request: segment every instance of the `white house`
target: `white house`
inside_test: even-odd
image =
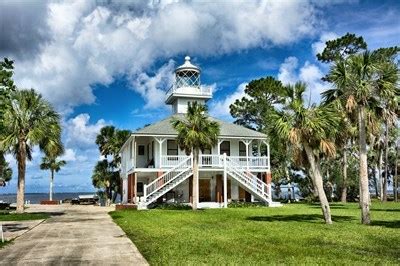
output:
[[[151,204],[167,202],[188,203],[192,202],[192,156],[179,149],[176,141],[177,133],[171,125],[171,118],[176,117],[183,117],[187,110],[188,103],[196,101],[203,104],[212,98],[212,90],[202,87],[200,83],[200,68],[190,63],[190,57],[185,57],[185,63],[175,69],[175,80],[173,86],[167,91],[165,103],[172,106],[172,115],[163,120],[138,130],[131,135],[121,149],[122,162],[121,167],[121,174],[123,182],[123,204],[136,204],[140,209],[146,208]],[[229,201],[259,201],[272,205],[270,178],[270,167],[269,148],[266,135],[247,128],[209,117],[220,124],[220,133],[217,145],[210,150],[205,150],[201,153],[199,161],[199,207],[226,207]],[[263,149],[266,154],[261,154]]]

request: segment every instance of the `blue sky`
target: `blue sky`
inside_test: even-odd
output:
[[[0,38],[0,56],[15,59],[15,81],[20,88],[35,88],[62,113],[64,127],[63,138],[66,148],[64,158],[69,164],[57,174],[55,181],[55,191],[92,191],[90,175],[94,165],[100,156],[94,143],[95,136],[101,127],[111,124],[119,128],[134,130],[169,115],[171,110],[163,104],[164,92],[170,85],[174,68],[182,63],[186,53],[192,57],[192,62],[200,66],[202,70],[202,82],[204,86],[212,86],[215,95],[209,103],[210,114],[231,122],[228,106],[237,98],[242,97],[245,84],[251,80],[269,75],[275,76],[285,83],[290,83],[300,80],[307,83],[313,101],[318,102],[320,92],[330,86],[319,80],[328,67],[316,61],[315,53],[321,50],[324,42],[350,32],[363,36],[371,48],[400,45],[400,1],[296,1],[222,1],[215,3],[205,2],[147,1],[56,1],[27,2],[1,1],[0,6],[0,20],[2,31]],[[33,161],[28,164],[27,192],[48,192],[48,174],[38,169],[42,154],[35,148]],[[11,155],[6,156],[14,168],[14,176],[9,186],[1,189],[0,193],[12,193],[16,191],[17,172]]]

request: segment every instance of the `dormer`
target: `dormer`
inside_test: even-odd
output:
[[[212,92],[210,87],[206,88],[201,86],[200,77],[201,72],[200,68],[194,65],[190,61],[190,57],[186,55],[184,64],[176,68],[174,82],[171,88],[167,91],[165,103],[172,106],[173,110],[173,113],[187,113],[187,107],[189,102],[193,102],[195,101],[204,104],[210,99],[212,98]]]

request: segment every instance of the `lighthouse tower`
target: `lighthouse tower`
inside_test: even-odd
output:
[[[167,91],[165,103],[172,106],[173,114],[186,113],[187,111],[188,103],[193,102],[197,102],[203,104],[207,101],[212,98],[212,93],[211,88],[205,88],[201,86],[200,80],[200,76],[201,72],[200,68],[194,65],[190,61],[190,57],[186,55],[185,59],[185,63],[175,69],[175,77],[174,82],[171,88]]]

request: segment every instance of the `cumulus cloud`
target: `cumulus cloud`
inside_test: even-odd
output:
[[[77,160],[76,159],[76,154],[74,150],[70,148],[68,148],[64,151],[66,152],[59,158],[62,160],[64,160],[68,162],[73,161]]]
[[[95,140],[97,135],[102,127],[106,126],[106,122],[102,119],[98,120],[96,123],[92,124],[90,122],[90,115],[85,113],[76,116],[66,121],[64,126],[66,139],[66,145],[72,147],[80,149],[84,149],[88,147],[95,147]]]
[[[230,116],[230,111],[229,106],[234,103],[236,99],[240,99],[246,95],[245,92],[245,88],[246,90],[247,83],[241,83],[232,94],[229,94],[224,98],[220,100],[214,100],[210,105],[210,113],[211,115],[216,117],[228,119],[232,116]]]
[[[284,84],[293,84],[299,81],[306,83],[308,88],[305,95],[310,103],[317,103],[321,101],[320,93],[326,89],[328,85],[320,79],[325,75],[318,66],[307,61],[299,69],[298,59],[295,57],[288,57],[281,65],[279,69],[278,78]]]
[[[297,81],[297,77],[295,72],[298,66],[298,59],[295,57],[291,56],[291,57],[286,58],[284,62],[280,65],[279,69],[278,78],[283,84],[291,84],[296,82]]]
[[[16,82],[22,87],[34,87],[57,106],[58,110],[68,114],[75,106],[94,103],[96,99],[92,87],[96,84],[110,85],[116,76],[125,75],[132,80],[132,89],[138,92],[145,99],[147,108],[157,108],[162,105],[162,101],[156,100],[161,94],[162,87],[154,89],[154,85],[171,65],[167,63],[155,76],[149,74],[156,63],[186,53],[202,56],[220,55],[258,47],[267,47],[292,43],[303,37],[315,34],[319,25],[316,18],[317,10],[316,4],[308,1],[286,1],[282,2],[268,1],[234,2],[218,2],[210,4],[199,2],[154,1],[133,3],[117,2],[112,1],[99,4],[95,1],[76,1],[47,2],[47,7],[36,10],[35,19],[40,19],[41,23],[25,21],[20,22],[26,32],[40,31],[39,37],[31,38],[31,42],[37,51],[34,58],[20,58],[16,63]],[[6,39],[12,38],[15,32],[6,32],[1,36]],[[1,3],[0,10],[8,6],[9,2]],[[12,25],[14,21],[9,18],[7,24]],[[22,16],[14,16],[15,20]]]
[[[148,74],[144,73],[139,74],[132,82],[134,87],[140,94],[144,98],[146,102],[145,108],[147,109],[161,106],[165,106],[164,103],[165,91],[161,88],[168,88],[172,85],[174,76],[173,77],[174,64],[173,60],[169,60],[169,62],[161,67],[153,76],[149,76]]]

